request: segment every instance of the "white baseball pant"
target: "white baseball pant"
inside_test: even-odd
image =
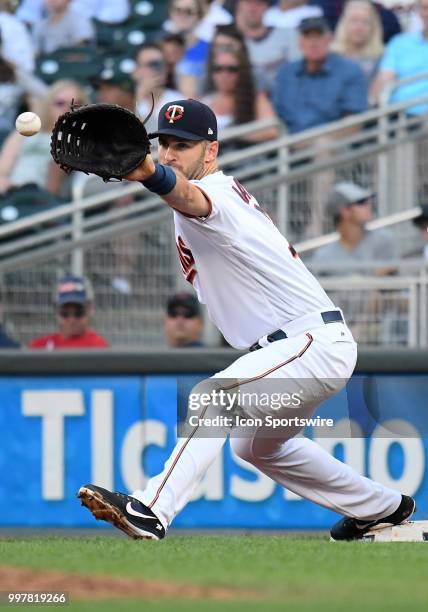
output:
[[[401,494],[359,474],[346,464],[336,459],[317,444],[307,438],[290,436],[290,429],[277,430],[274,438],[259,426],[250,436],[240,437],[238,432],[231,434],[231,444],[233,451],[283,487],[305,498],[341,514],[365,520],[377,519],[390,514],[396,510],[401,501]],[[299,414],[306,418],[312,415],[317,405],[341,389],[352,374],[356,363],[357,347],[350,331],[343,323],[332,323],[314,328],[305,333],[271,343],[262,349],[246,354],[213,378],[247,381],[253,392],[257,385],[257,381],[272,378],[299,380],[307,379],[317,400],[308,406],[299,406]],[[162,472],[149,480],[145,489],[136,491],[131,494],[151,508],[166,528],[191,498],[203,475],[221,450],[230,429],[225,428],[220,438],[198,437],[196,430],[194,435],[179,439]]]

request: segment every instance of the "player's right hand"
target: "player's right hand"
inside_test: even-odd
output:
[[[155,171],[155,163],[152,157],[149,153],[142,163],[135,169],[124,177],[127,181],[136,181],[141,182],[148,179]]]

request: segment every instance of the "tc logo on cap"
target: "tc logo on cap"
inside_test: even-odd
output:
[[[184,107],[179,105],[174,104],[169,106],[165,113],[165,116],[169,123],[173,123],[179,120],[183,117],[184,113]]]

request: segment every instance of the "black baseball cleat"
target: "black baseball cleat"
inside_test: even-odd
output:
[[[158,518],[150,509],[137,499],[133,497],[122,493],[109,491],[101,487],[92,484],[88,484],[81,487],[76,496],[81,499],[81,504],[87,507],[97,520],[104,520],[126,533],[130,537],[136,539],[152,539],[159,540],[164,538],[165,534],[165,530]]]
[[[383,518],[371,521],[364,521],[357,519],[345,517],[336,523],[330,530],[331,540],[336,541],[349,541],[362,539],[365,534],[372,529],[377,527],[381,528],[393,525],[398,525],[407,521],[416,510],[415,500],[408,496],[402,495],[401,503],[395,512],[388,516]]]

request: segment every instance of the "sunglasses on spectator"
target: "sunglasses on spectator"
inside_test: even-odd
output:
[[[370,204],[370,198],[365,198],[356,201],[349,204],[349,206],[353,206],[355,205],[360,206],[368,204]]]
[[[190,16],[194,16],[198,14],[198,12],[196,9],[188,7],[189,8],[184,7],[172,6],[172,11],[176,12],[178,14],[184,15],[190,17]]]
[[[162,70],[165,66],[165,62],[162,60],[154,60],[138,64],[138,67],[145,68],[149,68],[158,71]]]
[[[239,72],[239,67],[235,65],[213,65],[213,69],[212,67],[213,72],[227,72],[231,74],[235,74]]]
[[[183,317],[187,319],[196,318],[197,314],[193,312],[195,311],[184,309],[178,309],[176,310],[174,309],[170,311],[169,310],[168,315],[170,318],[174,318]]]
[[[59,316],[64,319],[75,318],[79,319],[83,317],[87,314],[87,308],[83,305],[77,305],[72,308],[59,308]]]

